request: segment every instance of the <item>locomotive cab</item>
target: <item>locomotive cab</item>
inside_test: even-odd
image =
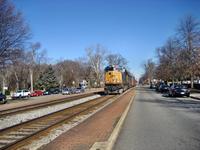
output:
[[[119,93],[119,94],[131,87],[133,86],[133,77],[126,69],[122,67],[112,66],[107,66],[104,71],[105,71],[104,76],[105,85],[104,89],[105,93],[109,94],[110,93]]]
[[[122,93],[124,91],[123,86],[123,76],[122,71],[123,73],[122,69],[112,66],[109,66],[105,68],[105,86],[104,88],[105,92],[109,94],[110,93]]]

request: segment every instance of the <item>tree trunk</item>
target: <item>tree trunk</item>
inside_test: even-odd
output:
[[[101,77],[99,72],[97,75],[97,87],[99,88],[100,87]]]
[[[5,94],[5,76],[3,74],[2,79],[2,93]]]
[[[30,67],[29,72],[30,70],[30,78],[31,88],[31,92],[33,92],[33,71]]]
[[[63,76],[61,75],[59,83],[60,85],[60,89],[64,88],[63,87]]]
[[[191,76],[191,88],[194,88],[194,78],[195,77]]]
[[[15,73],[16,83],[17,90],[19,90],[19,79],[15,71],[14,75]]]

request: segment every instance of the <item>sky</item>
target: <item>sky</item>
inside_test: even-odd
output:
[[[86,55],[85,50],[88,47],[98,44],[100,44],[107,48],[109,53],[119,53],[129,61],[128,66],[137,78],[143,73],[142,65],[146,60],[151,58],[156,59],[156,54],[155,49],[163,45],[168,38],[176,33],[176,29],[181,19],[188,15],[192,15],[200,21],[200,0],[70,0],[10,0],[13,2],[17,9],[21,11],[31,30],[32,36],[31,42],[40,42],[42,46],[42,49],[47,49],[48,57],[52,58],[51,62],[61,59],[77,59]]]

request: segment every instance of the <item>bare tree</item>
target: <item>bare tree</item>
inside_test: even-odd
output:
[[[79,73],[81,81],[86,80],[88,83],[88,87],[91,87],[90,83],[92,82],[92,76],[90,76],[94,73],[92,73],[93,71],[90,65],[86,59],[86,58],[83,57],[78,59],[75,61],[79,64],[80,68]]]
[[[180,58],[181,49],[180,49],[178,40],[174,38],[169,38],[166,43],[163,47],[157,49],[157,54],[159,62],[158,65],[158,69],[156,70],[156,74],[159,78],[164,80],[167,81],[172,80],[170,81],[174,82],[174,80],[178,80],[183,74],[180,73],[184,73],[181,70],[181,62],[182,62]]]
[[[28,38],[30,34],[29,35],[29,30],[27,25],[25,24],[23,19],[21,13],[16,11],[14,6],[12,5],[10,1],[6,0],[0,0],[0,67],[3,77],[3,86],[5,85],[5,77],[7,65],[12,63],[13,59],[15,56],[19,51],[18,50],[22,48],[24,43]],[[3,93],[5,92],[3,87]]]
[[[93,75],[98,87],[100,86],[100,82],[103,76],[103,68],[105,59],[106,49],[102,46],[98,44],[92,47],[86,48],[86,50],[88,61],[94,73]]]
[[[30,34],[29,35],[29,30],[27,25],[25,24],[21,13],[16,11],[14,6],[7,0],[0,0],[0,65],[4,65],[7,62],[11,60],[12,60],[12,54],[15,53],[16,49],[20,49],[28,38]]]
[[[146,63],[145,62],[143,66],[145,71],[145,72],[143,76],[147,79],[145,80],[148,80],[149,85],[154,76],[155,66],[155,64],[152,59],[148,59]]]
[[[80,80],[81,80],[81,73],[82,69],[80,65],[77,61],[69,60],[62,60],[58,61],[54,66],[54,68],[60,87],[62,88],[64,86],[70,86],[74,85],[72,86],[78,85]],[[75,84],[75,85],[72,84],[76,83]]]
[[[164,46],[161,47],[157,49],[158,61],[157,68],[156,66],[155,72],[155,76],[159,79],[161,79],[167,81],[181,81],[190,78],[191,80],[191,88],[193,88],[193,84],[194,80],[195,77],[200,75],[200,23],[192,16],[188,16],[181,20],[181,21],[177,29],[177,34],[171,38],[168,39]],[[144,79],[148,77],[148,71],[146,71],[142,77],[141,79]],[[148,69],[148,64],[147,67],[143,67]]]
[[[110,65],[114,65],[126,67],[128,62],[127,61],[121,54],[110,54],[106,56],[106,60],[109,66]]]
[[[41,45],[38,41],[37,43],[31,44],[30,48],[32,49],[28,52],[27,51],[27,55],[28,61],[27,62],[29,67],[30,81],[31,88],[31,92],[33,92],[33,76],[34,68],[36,65],[36,56],[38,52],[39,48],[40,50]]]
[[[193,88],[193,82],[199,64],[200,60],[200,48],[199,50],[200,44],[200,23],[192,16],[188,16],[181,20],[179,27],[178,25],[177,33],[179,40],[180,38],[182,49],[183,47],[184,55],[183,59],[184,59],[188,74],[190,76],[191,80],[191,88]]]
[[[27,85],[28,81],[29,70],[26,60],[26,53],[25,51],[21,51],[21,55],[17,57],[17,55],[15,59],[13,59],[13,63],[6,68],[6,69],[9,74],[7,77],[8,85],[9,89],[12,90],[23,88],[27,88],[29,86]]]

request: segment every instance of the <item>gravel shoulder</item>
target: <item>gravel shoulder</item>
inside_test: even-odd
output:
[[[50,143],[39,149],[42,150],[61,150],[65,149],[70,150],[87,150],[96,142],[102,142],[108,140],[109,137],[116,124],[124,111],[129,103],[131,99],[134,95],[134,91],[133,90],[124,95],[118,100],[109,105],[92,116],[86,120],[63,134],[54,140]]]

